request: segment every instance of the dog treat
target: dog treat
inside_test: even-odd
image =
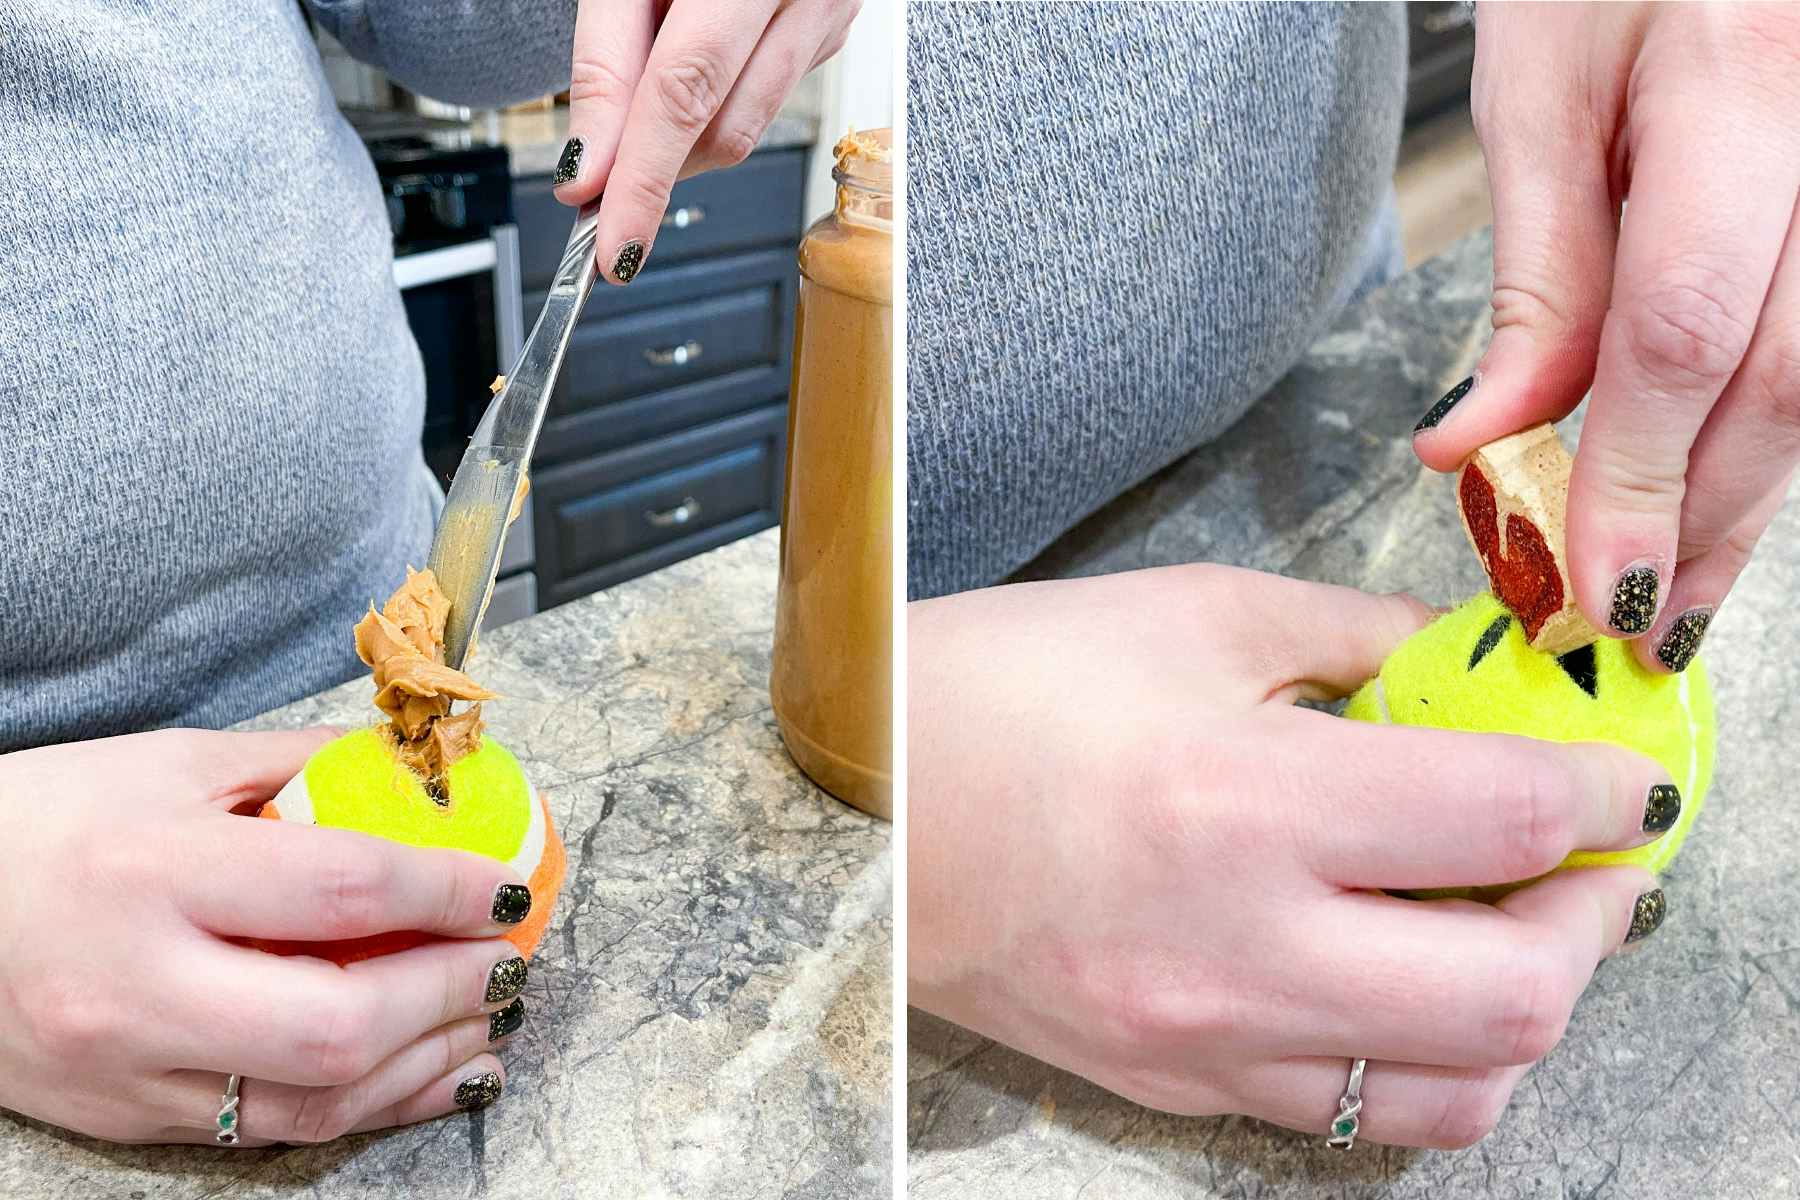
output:
[[[1477,450],[1461,468],[1457,483],[1458,504],[1465,531],[1480,558],[1495,595],[1516,615],[1531,647],[1556,656],[1589,644],[1602,636],[1577,609],[1566,563],[1565,524],[1569,479],[1574,461],[1548,422],[1497,440]]]

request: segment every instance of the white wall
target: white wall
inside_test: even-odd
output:
[[[890,0],[866,0],[853,24],[846,44],[837,56],[814,72],[820,88],[818,144],[811,162],[806,198],[807,223],[831,209],[834,199],[831,147],[852,126],[861,130],[893,125],[896,41],[895,16],[898,6]]]

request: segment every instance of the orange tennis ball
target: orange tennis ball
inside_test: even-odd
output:
[[[428,794],[423,779],[399,760],[394,740],[384,727],[369,727],[340,737],[315,752],[300,773],[258,812],[260,817],[354,830],[414,846],[468,850],[509,864],[529,884],[533,907],[523,921],[503,935],[528,959],[542,938],[566,873],[566,855],[543,798],[535,791],[515,757],[492,736],[483,737],[479,748],[448,767],[443,804]],[[345,964],[423,944],[434,935],[417,932],[398,932],[329,943],[256,940],[251,944],[278,954],[308,954]]]

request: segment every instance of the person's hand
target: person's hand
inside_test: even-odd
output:
[[[240,1074],[241,1146],[323,1139],[416,1121],[493,1099],[505,1075],[489,1038],[515,1029],[523,1010],[506,1005],[524,981],[524,968],[494,919],[497,888],[524,885],[506,865],[471,853],[412,848],[364,834],[246,817],[294,775],[331,732],[225,733],[181,729],[23,751],[0,757],[0,1044],[0,1106],[94,1136],[128,1142],[211,1142],[228,1074]],[[412,929],[451,937],[344,968],[319,958],[278,956],[234,942],[236,938],[330,940]]]
[[[1480,5],[1472,109],[1490,177],[1494,211],[1494,334],[1466,397],[1429,411],[1414,442],[1423,462],[1446,472],[1486,441],[1569,413],[1593,388],[1568,496],[1567,541],[1576,602],[1595,627],[1638,639],[1638,656],[1652,669],[1682,669],[1784,497],[1800,446],[1800,4],[1530,4]]]
[[[909,984],[912,1003],[1154,1107],[1185,1114],[1243,1113],[1324,1135],[1355,1056],[1368,1058],[1361,1137],[1411,1146],[1463,1147],[1489,1132],[1526,1069],[1555,1045],[1598,960],[1655,927],[1664,903],[1652,877],[1634,866],[1567,870],[1513,892],[1495,907],[1464,900],[1404,900],[1372,889],[1494,885],[1541,875],[1574,850],[1642,845],[1649,788],[1669,780],[1654,762],[1614,747],[1358,723],[1294,705],[1295,698],[1343,695],[1375,673],[1388,651],[1432,616],[1421,602],[1221,567],[1187,566],[1064,582],[1013,585],[909,605]]]
[[[802,76],[840,50],[862,0],[755,0],[723,4],[708,0],[581,0],[576,23],[569,111],[570,137],[553,178],[560,201],[580,206],[603,194],[596,241],[601,277],[615,284],[629,284],[650,254],[675,181],[693,174],[738,163],[748,156]]]

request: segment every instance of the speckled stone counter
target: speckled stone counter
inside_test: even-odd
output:
[[[511,110],[495,115],[494,128],[499,139],[507,145],[511,158],[511,171],[516,176],[550,174],[554,170],[568,136],[568,110],[565,105],[549,109]],[[757,150],[811,146],[818,138],[818,119],[809,112],[784,110],[775,117],[758,141]]]
[[[489,1110],[320,1146],[253,1150],[105,1145],[0,1113],[0,1195],[10,1200],[174,1200],[267,1197],[558,1200],[586,1197],[887,1197],[891,1184],[891,871],[889,827],[834,801],[802,777],[783,750],[766,697],[777,552],[771,531],[483,636],[476,675],[505,698],[485,706],[490,730],[516,753],[549,802],[569,852],[569,877],[524,992],[528,1020],[506,1053],[507,1091]],[[263,716],[252,727],[364,722],[375,716],[366,679]],[[247,1090],[242,1119],[254,1131],[254,1095]]]
[[[1522,1083],[1495,1134],[1467,1152],[1419,1152],[1363,1145],[1345,1156],[1308,1137],[1244,1118],[1184,1119],[1149,1111],[1013,1051],[914,1011],[909,1017],[909,1181],[915,1200],[1226,1198],[1544,1198],[1675,1199],[1800,1196],[1800,747],[1800,617],[1800,503],[1792,497],[1713,625],[1705,646],[1722,721],[1716,780],[1691,841],[1664,880],[1671,908],[1666,924],[1634,954],[1604,964],[1576,1010],[1565,1040]],[[1491,243],[1485,233],[1469,239],[1346,315],[1290,376],[1221,440],[1159,473],[1069,534],[1023,573],[1041,579],[1206,559],[1451,602],[1483,585],[1458,524],[1450,482],[1421,468],[1409,449],[1411,425],[1436,397],[1467,373],[1486,342]]]

